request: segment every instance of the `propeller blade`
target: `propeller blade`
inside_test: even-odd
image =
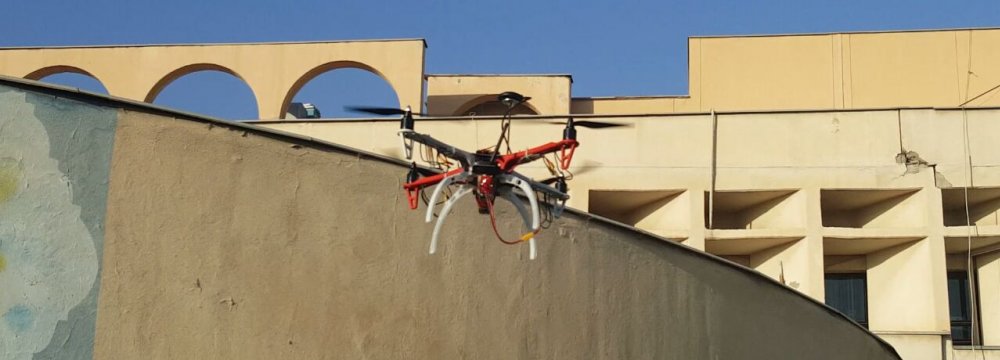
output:
[[[574,120],[574,125],[587,128],[598,129],[618,127],[631,127],[631,124],[627,124],[604,122],[596,121],[578,120]],[[567,121],[551,121],[550,124],[566,125]]]
[[[354,106],[345,106],[344,109],[348,111],[355,112],[371,114],[382,115],[401,115],[406,113],[406,111],[397,108],[383,107]]]
[[[406,113],[406,110],[390,107],[359,106],[344,106],[344,109],[351,112],[365,113],[369,114],[382,115],[402,115]],[[413,115],[419,115],[423,116],[426,115],[422,113],[412,112]]]

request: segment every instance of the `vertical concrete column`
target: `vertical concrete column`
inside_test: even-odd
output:
[[[980,308],[979,309],[978,327],[982,329],[982,340],[984,345],[993,346],[1000,345],[1000,292],[996,291],[1000,286],[1000,251],[994,251],[989,253],[981,255],[976,258],[979,292],[978,290]]]
[[[589,212],[589,196],[590,188],[582,186],[584,184],[571,184],[574,186],[570,190],[570,198],[567,202],[566,206],[574,208],[582,211]]]
[[[925,187],[915,194],[924,203],[917,205],[927,211],[924,221],[925,237],[920,240],[887,248],[868,255],[868,280],[870,327],[875,332],[898,333],[902,332],[931,337],[937,337],[947,334],[950,328],[948,312],[945,256],[943,235],[941,193],[933,184],[933,175],[929,170]]]
[[[415,112],[422,112],[424,107],[423,94],[424,89],[423,78],[423,63],[419,64],[408,64],[405,69],[391,73],[384,73],[385,78],[389,82],[396,92],[400,107],[404,108],[408,106]]]
[[[705,251],[705,236],[707,232],[706,220],[704,215],[707,210],[705,204],[705,194],[707,190],[703,187],[692,187],[687,189],[689,196],[689,201],[688,205],[691,216],[690,217],[688,232],[688,239],[683,243],[695,249]]]
[[[261,120],[274,120],[281,119],[283,115],[282,111],[284,96],[283,92],[280,96],[277,92],[271,91],[273,92],[261,93],[256,94],[257,98],[258,115]]]
[[[244,71],[244,80],[252,90],[257,100],[258,114],[259,119],[264,120],[272,120],[281,119],[283,114],[281,110],[284,105],[285,99],[291,89],[299,78],[309,70],[305,68],[289,68],[282,71],[272,72],[260,72]],[[269,66],[272,64],[260,64],[263,66]]]
[[[807,273],[802,278],[806,279],[798,290],[821,302],[825,302],[825,280],[823,232],[820,188],[816,187],[799,189],[805,197],[806,204],[805,208],[806,214],[805,237],[802,241],[806,247],[803,255],[807,258],[806,264],[808,264]]]
[[[947,270],[944,234],[944,219],[941,189],[936,187],[934,172],[928,170],[923,177],[925,181],[921,194],[926,200],[925,210],[927,208],[926,220],[927,238],[929,249],[927,262],[930,266],[929,282],[930,290],[933,294],[932,311],[926,315],[932,317],[934,326],[928,330],[950,333],[950,318],[947,288]]]

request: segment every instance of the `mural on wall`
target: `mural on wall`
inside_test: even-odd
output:
[[[0,86],[0,359],[82,359],[91,357],[101,254],[103,242],[103,219],[106,208],[107,181],[116,111],[41,94],[31,93]]]

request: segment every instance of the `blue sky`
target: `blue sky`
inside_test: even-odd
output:
[[[0,26],[0,46],[97,45],[126,44],[299,41],[395,38],[424,38],[428,41],[426,73],[568,73],[574,76],[573,96],[646,95],[687,95],[686,39],[690,36],[956,28],[1000,26],[1000,1],[684,1],[455,1],[305,1],[227,0],[205,1],[36,0],[7,2]],[[220,73],[204,72],[183,77],[167,87],[155,102],[236,120],[257,115],[250,90],[239,80]],[[314,79],[299,94],[296,99],[316,103],[326,116],[339,115],[339,107],[349,104],[395,105],[395,97],[390,88],[374,76],[359,70],[336,70]],[[99,86],[95,81],[58,74],[46,80],[87,88]]]

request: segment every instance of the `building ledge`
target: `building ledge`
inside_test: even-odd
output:
[[[1000,346],[996,345],[954,345],[953,348],[955,350],[983,350],[996,351],[1000,351]]]

